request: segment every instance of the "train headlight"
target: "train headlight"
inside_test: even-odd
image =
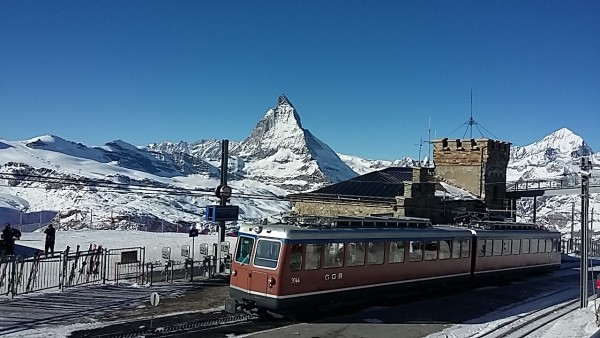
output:
[[[253,229],[254,232],[258,234],[260,234],[261,233],[263,228],[261,227],[263,226],[255,226]]]
[[[269,287],[274,287],[272,286],[276,284],[276,281],[274,277],[270,277],[268,280],[268,283]]]
[[[233,269],[232,274],[233,276],[237,276],[237,270],[235,269]]]

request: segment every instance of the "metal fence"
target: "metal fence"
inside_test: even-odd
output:
[[[581,252],[581,238],[574,238],[572,239],[568,239],[562,240],[562,253],[567,254],[571,253],[578,254]],[[590,239],[588,247],[590,257],[600,257],[600,241],[596,241]]]
[[[65,251],[51,254],[39,253],[32,257],[26,258],[15,256],[4,257],[0,262],[0,295],[15,295],[55,288],[62,290],[67,287],[111,281],[133,280],[139,283],[144,283],[144,265],[145,248],[107,249],[90,245],[87,250],[81,250],[79,246],[72,252],[68,246]]]
[[[69,247],[64,251],[51,254],[39,253],[33,257],[5,256],[0,261],[0,296],[11,296],[55,288],[61,291],[65,288],[88,284],[120,283],[124,282],[142,284],[165,283],[172,283],[177,280],[209,279],[218,274],[228,274],[230,270],[230,256],[226,255],[218,265],[215,255],[201,255],[199,261],[190,259],[180,262],[168,260],[163,263],[145,263],[145,247],[139,247],[107,249],[90,245],[86,250],[82,250],[79,246],[72,251]]]

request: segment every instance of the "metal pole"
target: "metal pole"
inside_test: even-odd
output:
[[[581,216],[581,249],[580,272],[580,308],[587,308],[588,302],[588,229],[588,210],[589,202],[588,198],[589,188],[589,178],[586,173],[582,173],[582,192],[581,197],[582,201]]]
[[[572,204],[572,210],[571,225],[571,229],[570,246],[570,252],[573,252],[574,250],[574,232],[575,214],[575,201],[573,201]]]
[[[221,163],[221,179],[220,186],[227,186],[228,162],[228,148],[229,140],[222,140]],[[221,257],[220,243],[225,242],[225,221],[219,221],[219,236],[216,259],[217,257],[217,266],[216,268],[218,272],[222,272],[220,267]],[[227,202],[227,197],[221,195],[220,200],[220,206],[225,206]]]

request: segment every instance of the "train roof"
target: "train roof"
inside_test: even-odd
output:
[[[470,229],[450,226],[438,226],[426,228],[374,227],[367,228],[361,227],[347,227],[343,228],[321,227],[311,227],[286,224],[273,224],[271,225],[245,225],[239,228],[239,235],[248,234],[254,236],[267,237],[294,240],[315,239],[338,239],[343,240],[358,239],[362,238],[367,239],[402,237],[407,238],[426,238],[447,237],[451,238],[456,237],[471,237],[473,233]]]
[[[497,237],[509,237],[553,235],[559,232],[549,230],[530,223],[498,222],[480,222],[466,226],[444,225],[438,225],[432,226],[428,219],[404,217],[397,218],[389,217],[334,217],[330,218],[321,218],[316,222],[311,222],[303,224],[281,224],[259,225],[246,224],[240,227],[239,232],[247,235],[293,240],[316,239],[332,239],[349,240],[354,239],[399,238],[448,238],[469,237],[473,235],[478,235],[490,238]]]

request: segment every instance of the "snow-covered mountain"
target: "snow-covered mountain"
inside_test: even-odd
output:
[[[219,184],[221,145],[220,140],[201,140],[193,143],[164,141],[144,147],[133,146],[121,140],[112,141],[100,147],[89,147],[50,134],[23,141],[0,141],[0,180],[5,181],[7,186],[0,186],[0,213],[4,219],[21,223],[21,209],[30,212],[52,210],[45,218],[57,213],[64,219],[74,220],[91,219],[95,212],[95,219],[128,220],[141,218],[172,222],[181,221],[191,222],[199,220],[206,204],[214,204],[218,202],[212,191]],[[290,204],[280,198],[288,193],[309,190],[351,178],[357,175],[332,149],[302,126],[297,112],[288,99],[282,95],[274,108],[269,109],[246,140],[229,142],[229,185],[234,188],[234,196],[230,202],[241,206],[241,219],[263,219],[289,210]]]
[[[47,222],[56,216],[73,224],[91,219],[105,227],[121,227],[126,223],[148,224],[156,228],[156,223],[172,225],[178,221],[193,222],[200,221],[206,205],[218,203],[213,191],[219,183],[221,147],[220,140],[202,140],[190,143],[165,141],[144,146],[135,146],[119,139],[98,147],[90,147],[52,135],[46,135],[23,141],[0,140],[0,218],[14,223]],[[228,165],[229,183],[235,191],[230,203],[240,206],[242,220],[268,218],[290,209],[290,204],[281,197],[289,193],[311,190],[373,171],[392,166],[415,166],[418,162],[408,157],[393,161],[373,160],[337,153],[302,126],[298,112],[287,98],[282,94],[274,108],[268,110],[247,139],[240,141],[230,141]],[[579,159],[593,152],[582,138],[563,128],[530,145],[512,148],[507,177],[509,181],[540,179],[559,179],[575,184],[579,176]],[[571,208],[574,202],[578,211],[580,203],[577,194],[538,198],[537,220],[541,223],[555,225],[562,229],[570,229]],[[522,199],[517,207],[520,220],[531,221],[533,202],[529,199]],[[600,212],[600,199],[594,195],[589,208]],[[44,211],[35,215],[36,220],[31,220],[30,213]],[[600,158],[592,154],[593,162],[599,163]]]
[[[507,178],[510,181],[555,180],[557,185],[576,185],[580,182],[581,176],[580,162],[582,156],[590,156],[594,164],[600,164],[600,157],[594,153],[582,138],[566,128],[562,128],[548,135],[541,140],[522,147],[515,146],[511,148],[510,160],[508,165]],[[564,194],[566,195],[547,196],[539,197],[537,201],[537,222],[555,226],[565,233],[570,233],[573,205],[575,208],[575,221],[574,228],[577,232],[580,228],[580,215],[581,199],[578,194]],[[517,212],[523,221],[532,221],[533,209],[533,199],[522,199],[519,203]],[[590,210],[594,212],[594,218],[597,222],[600,209],[600,196],[596,194],[590,194]],[[600,171],[597,167],[592,170],[592,179],[591,184],[599,184]]]
[[[511,148],[509,167],[507,174],[509,181],[540,179],[561,178],[570,177],[579,173],[579,162],[582,156],[592,156],[592,150],[585,142],[582,138],[566,128],[562,128],[545,137],[541,140],[529,145],[521,147],[516,146]]]
[[[233,174],[234,179],[250,179],[270,185],[274,185],[289,191],[303,191],[315,189],[327,184],[335,183],[358,176],[330,147],[302,126],[299,114],[285,95],[281,95],[275,107],[268,110],[262,119],[258,123],[248,138],[241,142],[230,143],[229,156],[229,172]],[[175,144],[168,141],[150,145],[150,149],[166,154],[186,154],[196,157],[217,161],[220,157],[220,143],[215,140],[204,140],[190,145],[183,142]],[[221,164],[215,161],[215,165]]]

